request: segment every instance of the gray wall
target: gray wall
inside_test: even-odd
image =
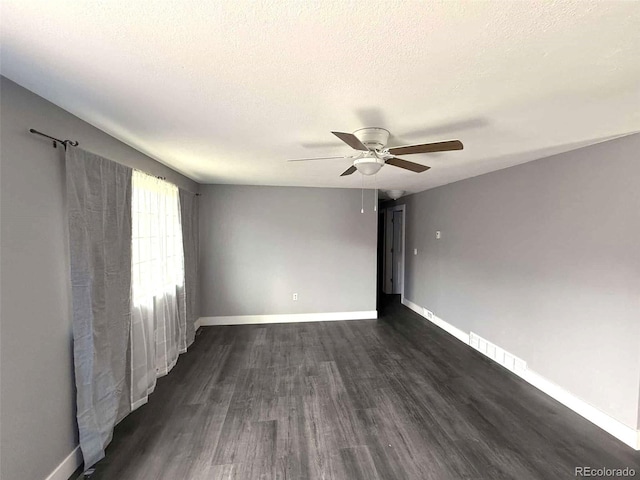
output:
[[[200,228],[201,316],[212,316],[367,311],[376,309],[376,215],[373,211],[372,191],[365,192],[365,214],[360,214],[361,190],[343,189],[210,185],[201,187],[200,208]],[[293,292],[299,293],[299,301],[292,301]]]
[[[0,242],[0,278],[1,286],[0,315],[1,357],[0,422],[2,426],[0,440],[1,458],[0,477],[4,480],[45,479],[76,446],[73,375],[72,366],[69,272],[63,160],[60,149],[52,149],[51,143],[28,133],[28,128],[35,128],[54,136],[79,140],[81,147],[133,167],[162,176],[184,188],[194,191],[198,188],[197,184],[129,147],[45,100],[2,77],[0,95],[0,186],[1,235]]]
[[[530,368],[627,425],[636,428],[639,424],[640,336],[640,136],[634,135],[469,179],[410,196],[397,202],[407,204],[406,273],[405,295],[408,299],[435,312],[439,317],[465,331],[472,331],[527,361]],[[436,230],[443,232],[441,240],[434,239]]]

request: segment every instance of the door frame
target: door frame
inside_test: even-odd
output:
[[[389,218],[391,215],[391,219],[394,211],[402,211],[403,215],[402,230],[402,242],[401,240],[403,254],[401,263],[402,277],[401,299],[404,300],[405,284],[406,277],[405,273],[406,257],[407,254],[406,249],[406,226],[407,222],[406,209],[406,204],[389,207],[384,210],[385,231],[384,238],[385,243],[384,246],[383,285],[382,286],[384,294],[386,292],[386,283],[388,271],[387,263],[387,257],[388,251],[386,242],[387,240],[387,233],[386,229],[390,226]],[[392,234],[390,238],[394,238]]]

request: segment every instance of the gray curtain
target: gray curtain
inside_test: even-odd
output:
[[[67,195],[70,248],[75,376],[77,392],[77,415],[80,441],[85,470],[104,457],[104,449],[111,441],[114,425],[130,411],[129,390],[130,332],[131,312],[131,187],[132,170],[127,167],[77,148],[68,147],[66,154]]]
[[[194,325],[199,315],[198,306],[198,253],[199,249],[198,230],[198,197],[193,193],[179,189],[181,222],[183,238],[185,280],[186,331],[187,345],[190,345],[194,341],[195,335],[195,330]]]

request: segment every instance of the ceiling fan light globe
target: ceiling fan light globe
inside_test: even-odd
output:
[[[357,169],[361,174],[369,176],[374,175],[382,168],[382,164],[374,162],[364,162],[355,165]]]
[[[386,192],[389,197],[393,200],[397,200],[398,199],[404,195],[405,191],[401,190],[387,190]]]
[[[384,164],[384,160],[378,158],[375,154],[368,152],[362,157],[355,160],[353,164],[360,173],[367,176],[374,175],[379,171]]]

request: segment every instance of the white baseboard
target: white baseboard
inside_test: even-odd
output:
[[[81,451],[79,446],[77,446],[58,466],[45,480],[68,480],[82,463],[83,461]]]
[[[526,381],[540,390],[591,422],[634,449],[640,450],[640,432],[628,426],[577,397],[566,390],[535,372],[528,369],[518,375]]]
[[[201,323],[202,317],[199,317],[194,323],[194,328],[196,331],[202,326]]]
[[[593,406],[535,372],[529,369],[521,371],[506,370],[519,376],[529,383],[610,434],[635,450],[640,450],[640,431],[630,427]],[[402,303],[415,312],[452,335],[456,338],[469,346],[470,334],[463,331],[434,315],[431,320],[426,317],[424,308],[403,297]]]
[[[427,318],[424,313],[424,308],[418,305],[403,297],[402,299],[402,303],[409,308],[422,316],[428,320],[441,328],[455,337],[459,340],[468,345],[469,343],[469,333],[467,333],[450,324],[442,319],[434,315],[433,319]]]
[[[286,323],[316,322],[329,321],[372,319],[377,318],[377,311],[372,311],[333,312],[325,313],[286,314],[266,315],[221,316],[204,317],[200,317],[196,323],[197,326],[245,325],[246,324],[263,324]]]

